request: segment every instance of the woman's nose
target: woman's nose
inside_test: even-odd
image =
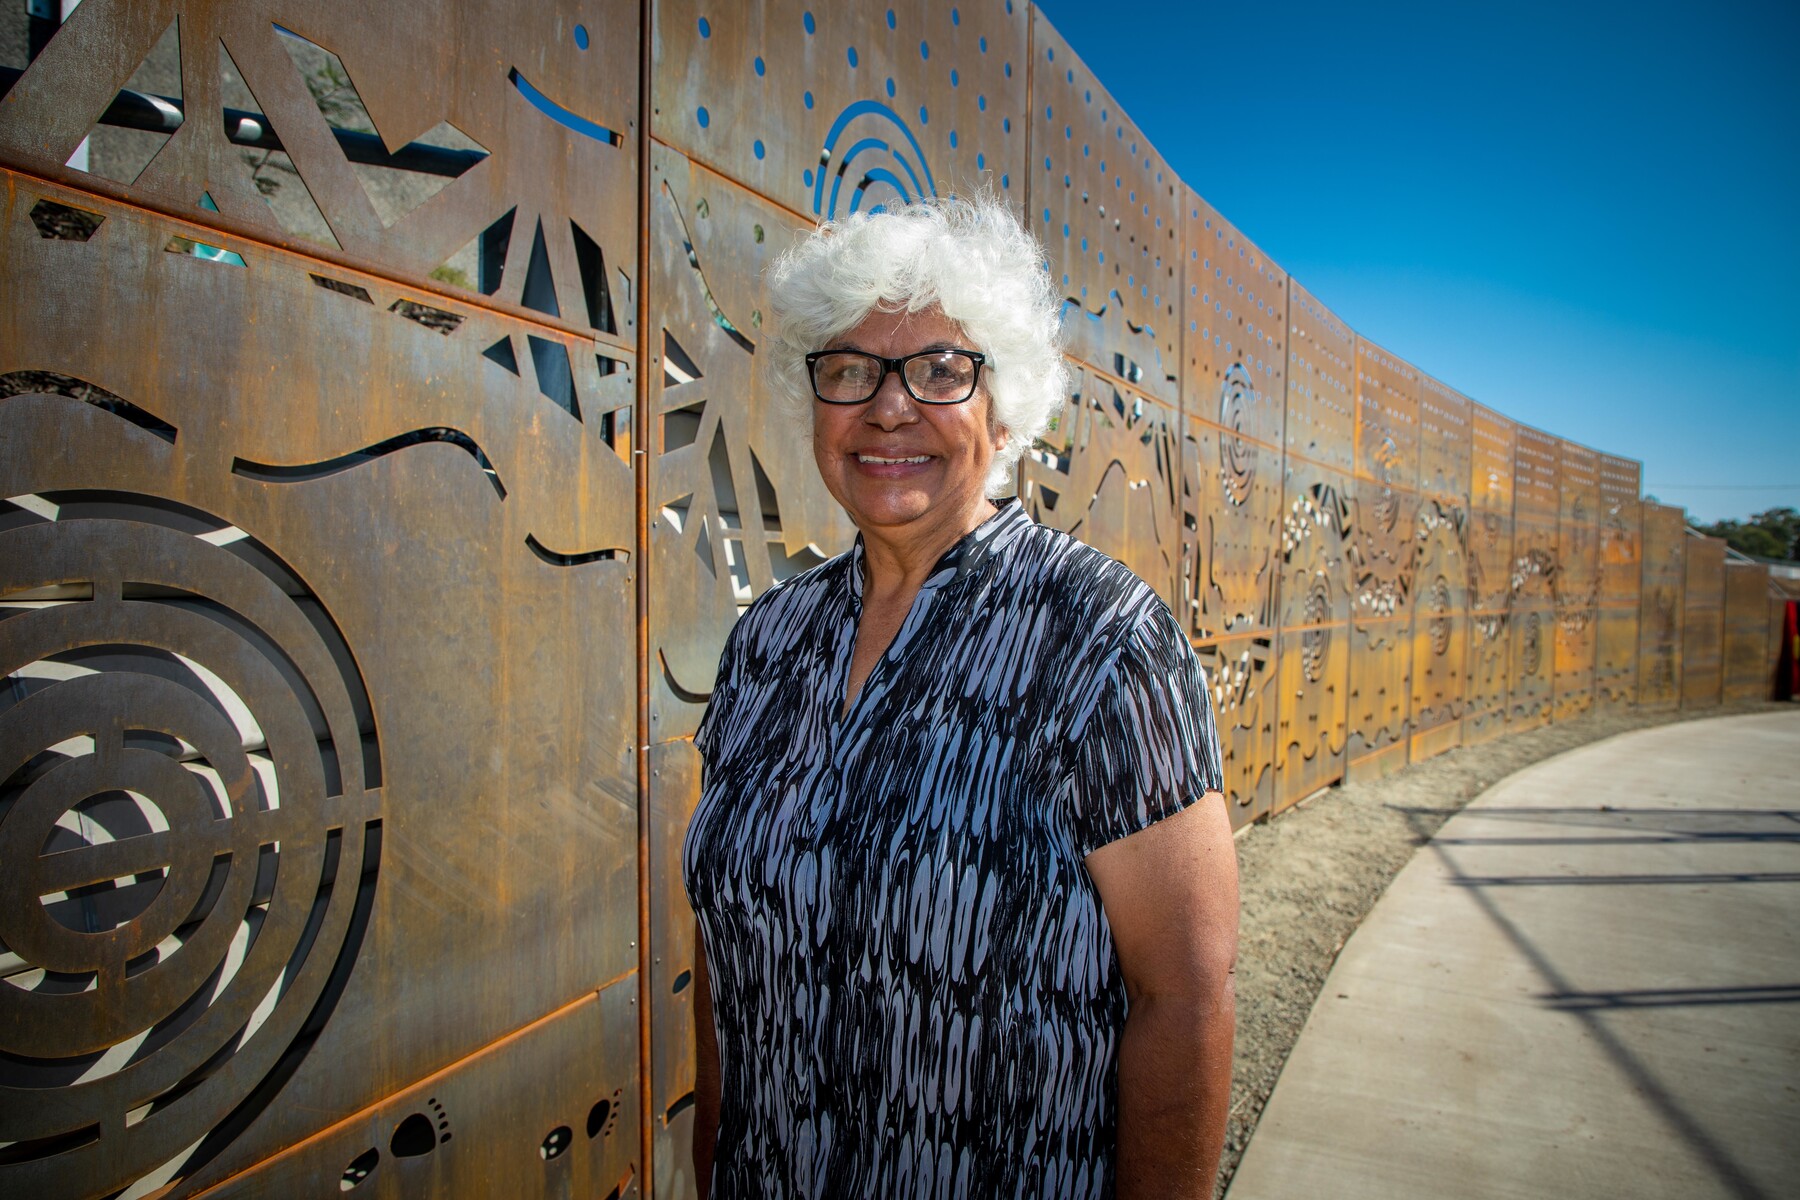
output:
[[[906,390],[898,372],[889,370],[884,376],[875,394],[867,403],[864,415],[866,421],[888,431],[920,420],[915,403]]]

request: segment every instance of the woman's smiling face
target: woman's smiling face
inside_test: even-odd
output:
[[[968,400],[958,404],[925,404],[911,398],[896,373],[889,373],[872,399],[858,405],[831,405],[814,400],[813,444],[816,461],[826,487],[865,535],[907,538],[956,525],[956,536],[974,526],[987,511],[985,486],[996,453],[1004,442],[1004,431],[993,427],[991,400],[984,380]],[[929,349],[974,349],[961,327],[935,306],[916,313],[873,311],[859,324],[822,348],[859,350],[886,358],[898,358]]]

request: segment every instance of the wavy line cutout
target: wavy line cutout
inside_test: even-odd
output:
[[[548,549],[532,535],[528,534],[525,539],[527,547],[542,561],[550,565],[564,567],[584,565],[599,561],[628,561],[630,552],[621,548],[609,548],[574,554],[564,554]]]
[[[177,440],[178,430],[174,426],[142,408],[98,386],[79,378],[49,371],[19,370],[0,375],[0,399],[29,394],[55,395],[86,402],[142,429],[172,445]]]
[[[714,322],[745,352],[754,355],[756,348],[754,343],[739,331],[722,310],[699,262],[693,239],[680,205],[669,182],[665,180],[662,186],[663,197],[680,229],[688,262],[694,273]]]
[[[833,122],[822,144],[819,163],[813,178],[813,212],[832,219],[838,215],[837,200],[843,176],[859,153],[866,151],[885,151],[906,173],[914,185],[910,193],[891,172],[883,167],[863,172],[863,181],[854,188],[850,211],[859,210],[865,189],[872,182],[885,182],[909,202],[937,192],[935,181],[922,147],[910,127],[891,107],[874,100],[859,100],[848,105]],[[860,139],[843,153],[841,162],[835,171],[829,206],[825,194],[826,175],[837,150],[837,142],[852,121],[864,115],[885,119],[903,136],[924,175],[922,186],[918,174],[904,155],[885,142],[873,137]]]
[[[500,499],[504,501],[507,492],[497,472],[478,444],[463,431],[445,427],[431,427],[410,431],[354,452],[319,462],[285,465],[257,463],[240,457],[233,460],[232,474],[262,482],[291,483],[316,480],[350,470],[384,456],[414,446],[432,442],[442,442],[455,446],[469,454],[483,471]]]
[[[616,147],[622,145],[622,135],[575,113],[547,97],[522,76],[516,67],[509,71],[509,80],[525,99],[546,116],[569,129],[610,146]]]
[[[675,678],[666,657],[666,653],[659,649],[658,656],[662,669],[665,684],[678,699],[688,704],[703,705],[710,702],[712,692],[695,692],[683,688]]]

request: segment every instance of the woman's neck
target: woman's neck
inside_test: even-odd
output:
[[[997,511],[995,503],[983,497],[968,509],[949,514],[929,524],[914,523],[901,529],[863,529],[864,599],[880,602],[907,601],[917,593],[939,559],[969,533],[976,529]]]

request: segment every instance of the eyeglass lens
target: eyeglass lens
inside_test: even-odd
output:
[[[953,403],[967,399],[973,392],[977,370],[976,360],[960,350],[922,352],[902,360],[902,378],[913,396],[930,403]],[[886,372],[883,360],[851,350],[822,354],[814,362],[814,386],[821,399],[834,403],[858,403],[869,399],[878,391]]]

